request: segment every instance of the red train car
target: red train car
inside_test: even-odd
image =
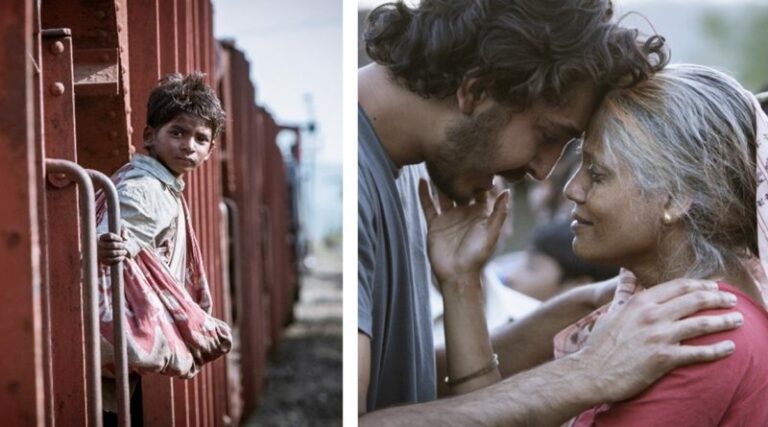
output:
[[[255,91],[244,55],[231,43],[218,43],[212,35],[212,6],[209,0],[78,0],[69,2],[13,0],[0,2],[0,30],[6,45],[0,52],[0,177],[3,181],[0,208],[0,270],[8,279],[0,309],[0,381],[0,407],[4,425],[101,426],[96,395],[100,373],[93,369],[89,319],[89,272],[94,260],[90,181],[75,172],[64,172],[53,159],[66,160],[84,169],[109,175],[143,149],[140,130],[144,127],[147,95],[161,76],[173,72],[204,71],[210,85],[218,90],[228,115],[226,130],[210,160],[187,178],[185,193],[201,245],[214,302],[213,315],[227,321],[236,330],[235,354],[210,363],[192,381],[143,374],[141,416],[146,426],[234,426],[257,406],[269,349],[276,344],[290,313],[297,285],[291,187],[275,137],[281,128],[264,108],[255,104]]]

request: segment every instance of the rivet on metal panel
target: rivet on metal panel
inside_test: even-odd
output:
[[[102,11],[97,11],[95,14],[95,15],[97,18],[98,19],[104,19],[106,16],[106,12]]]
[[[125,110],[126,114],[131,114],[132,110],[131,110],[130,106],[126,106]]]
[[[115,3],[115,10],[118,11],[120,10],[120,3],[121,2],[117,1]]]
[[[120,155],[120,150],[116,148],[117,149],[113,149],[110,153],[112,156],[116,157]]]
[[[109,54],[105,54],[107,53],[101,55],[101,60],[106,63],[110,62],[110,58]]]
[[[53,187],[58,188],[62,188],[67,186],[72,183],[72,182],[65,173],[55,173],[51,174],[47,174],[48,181]]]
[[[51,44],[49,49],[51,53],[58,55],[64,52],[64,45],[61,41],[57,41]]]
[[[122,26],[121,24],[117,24],[117,32],[121,32],[122,30]]]
[[[56,82],[50,86],[49,90],[52,95],[57,96],[63,95],[65,91],[65,86],[62,84],[64,83]]]
[[[119,47],[119,52],[122,53],[124,52],[124,47],[125,46],[121,45]]]
[[[101,38],[103,39],[108,37],[108,33],[107,32],[103,30],[99,30],[98,33],[99,38]]]
[[[121,74],[126,74],[127,72],[127,70],[125,66],[123,64],[120,68],[121,70]]]
[[[132,126],[128,126],[127,131],[128,134],[131,135],[133,134],[133,128]]]

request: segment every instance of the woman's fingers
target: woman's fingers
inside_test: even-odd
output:
[[[442,212],[445,212],[451,208],[456,207],[454,201],[441,191],[437,188],[437,195],[441,213]]]
[[[418,189],[419,197],[423,212],[424,212],[427,223],[431,223],[431,221],[439,214],[430,193],[429,187],[427,182],[424,178],[419,180]]]
[[[492,212],[488,220],[489,242],[495,245],[507,215],[509,208],[510,191],[504,191],[497,197],[496,197]]]

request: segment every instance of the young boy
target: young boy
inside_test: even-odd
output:
[[[148,154],[137,154],[112,177],[118,191],[121,215],[121,235],[108,233],[104,194],[97,194],[97,203],[100,316],[101,323],[103,375],[110,376],[113,359],[111,289],[108,265],[123,261],[126,309],[126,329],[128,364],[133,389],[136,381],[135,373],[152,372],[183,378],[191,378],[199,372],[202,365],[228,352],[231,346],[231,333],[228,324],[211,316],[211,299],[200,252],[183,195],[184,183],[183,176],[197,168],[210,157],[215,138],[223,127],[225,114],[213,90],[204,83],[202,74],[196,72],[186,76],[175,74],[166,76],[150,94],[147,109],[147,124],[143,133],[143,142]],[[108,379],[104,387],[104,410],[112,410],[114,386],[108,386]]]
[[[106,229],[106,220],[99,224],[98,258],[101,263],[110,265],[123,260],[126,256],[133,257],[143,248],[151,249],[173,267],[178,279],[183,282],[183,262],[172,257],[178,247],[175,237],[180,216],[185,215],[181,206],[181,192],[184,186],[183,175],[194,170],[208,159],[214,146],[214,139],[220,132],[225,117],[219,101],[212,89],[205,85],[202,73],[193,73],[185,77],[178,74],[167,75],[150,94],[147,111],[147,124],[143,133],[144,145],[149,155],[136,154],[129,163],[135,168],[126,175],[118,186],[124,236],[100,232]]]

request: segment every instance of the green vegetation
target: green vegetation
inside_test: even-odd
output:
[[[712,10],[704,14],[700,22],[702,30],[712,50],[708,55],[717,56],[736,66],[736,78],[749,89],[754,91],[765,90],[768,83],[768,8],[756,6],[745,7],[736,15],[723,15],[720,10]]]

